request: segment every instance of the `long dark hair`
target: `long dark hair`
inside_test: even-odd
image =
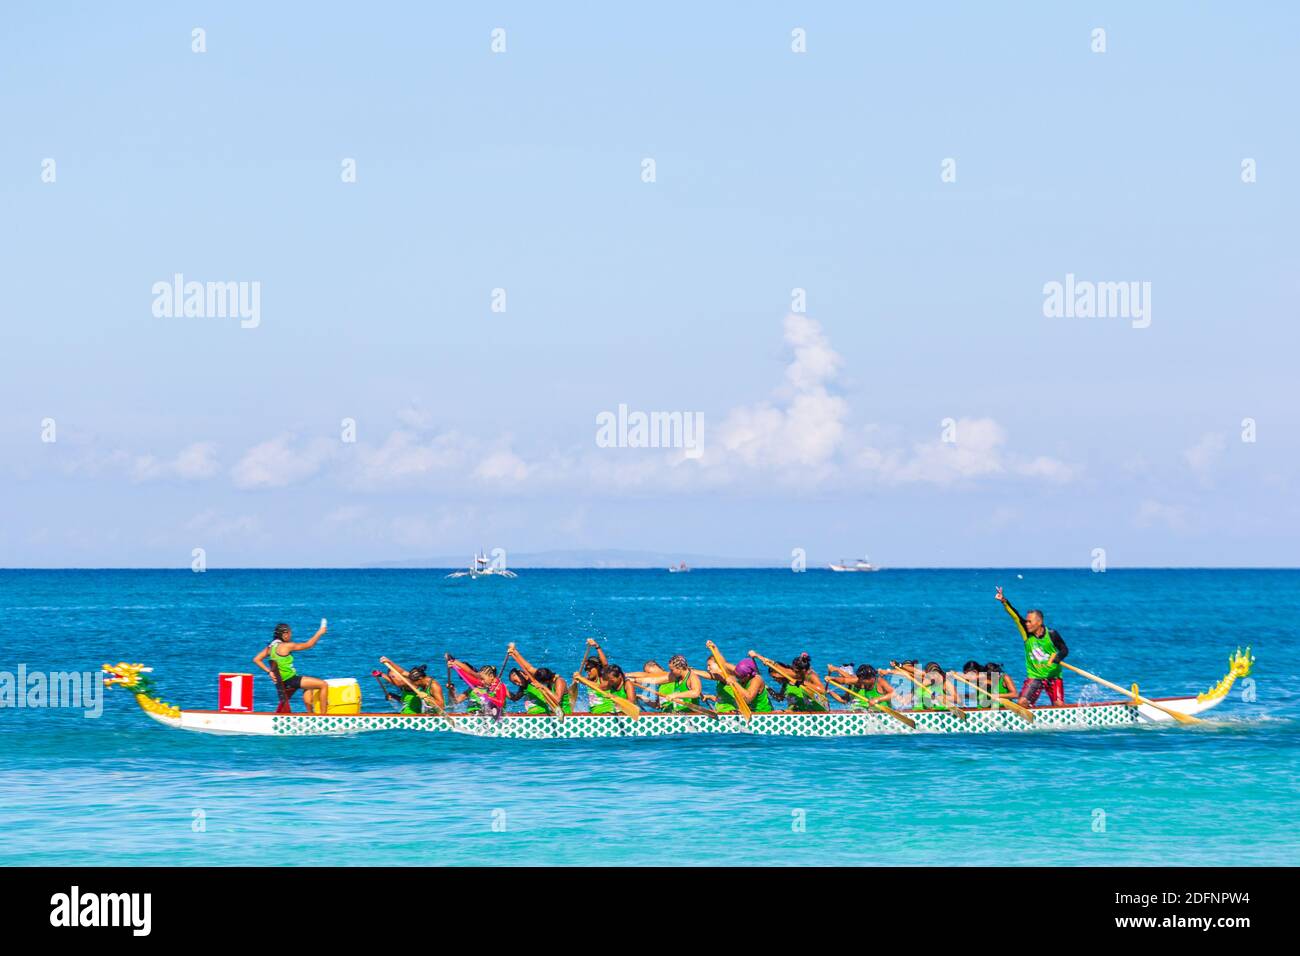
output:
[[[281,622],[275,626],[273,634],[273,641],[277,641],[284,640],[286,635],[291,633],[291,628],[287,623]]]

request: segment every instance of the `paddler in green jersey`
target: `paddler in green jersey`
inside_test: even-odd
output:
[[[600,669],[595,683],[612,696],[635,702],[635,685],[624,673],[618,664],[607,664]],[[598,715],[616,713],[617,707],[609,698],[589,690],[591,701],[588,713]]]
[[[401,706],[400,713],[404,715],[416,715],[425,713],[429,709],[441,710],[444,706],[444,699],[441,687],[427,675],[427,665],[417,665],[405,671],[386,657],[381,657],[380,661],[389,669],[390,673],[380,675],[381,679],[393,685],[400,696]],[[432,700],[434,706],[430,707],[425,700],[412,686]]]
[[[466,712],[473,714],[487,713],[495,719],[503,713],[507,696],[504,682],[498,679],[497,670],[492,664],[477,668],[446,654],[449,675],[447,684],[448,698],[452,705],[467,703]],[[458,692],[450,676],[452,670],[469,686],[466,692]]]
[[[1023,618],[1003,595],[1000,585],[996,590],[995,597],[1014,620],[1024,642],[1027,677],[1021,688],[1018,702],[1023,706],[1033,706],[1045,688],[1053,706],[1064,705],[1064,689],[1060,662],[1068,655],[1068,648],[1058,632],[1045,628],[1042,611],[1033,608]]]
[[[958,706],[958,698],[954,683],[948,677],[943,667],[938,662],[932,661],[926,664],[920,678],[920,683],[915,686],[916,690],[914,710],[947,710]]]
[[[747,657],[732,665],[723,658],[723,663],[739,687],[751,712],[762,713],[772,712],[773,708],[767,687],[753,660]],[[705,678],[716,682],[716,703],[714,709],[719,713],[734,713],[738,710],[734,690],[724,678],[715,660],[711,656],[706,665]]]
[[[603,686],[602,674],[609,663],[605,653],[594,638],[587,638],[583,661],[578,672],[589,681],[599,686]],[[587,687],[588,712],[597,712],[593,709],[603,702],[608,704],[607,700],[601,695]],[[572,692],[579,692],[576,685]],[[590,652],[594,649],[595,655]],[[611,710],[614,705],[610,704]]]
[[[687,703],[699,705],[703,694],[702,684],[699,676],[689,665],[685,657],[679,654],[670,659],[667,671],[651,669],[649,661],[645,670],[631,676],[639,683],[657,686],[660,709],[671,712],[688,711]]]
[[[861,698],[873,701],[880,705],[892,707],[892,701],[896,690],[880,675],[875,667],[869,664],[863,664],[854,669],[850,665],[836,669],[828,668],[828,676],[857,693],[840,695],[833,687],[828,687],[828,694],[841,703],[848,704],[851,710],[864,710],[869,711],[875,709]]]
[[[769,667],[769,673],[780,686],[772,695],[776,700],[788,702],[788,709],[795,712],[823,712],[827,709],[818,695],[825,695],[825,687],[820,678],[813,670],[810,654],[804,652],[797,656],[786,669],[792,673],[794,679],[790,680],[785,676]]]
[[[517,650],[511,642],[508,646],[508,655],[518,663],[520,669],[511,673],[511,680],[520,689],[510,694],[512,701],[527,697],[525,713],[535,715],[553,713],[552,701],[557,702],[561,711],[566,714],[573,713],[572,696],[565,680],[548,668],[534,668]]]
[[[292,640],[292,630],[288,624],[279,622],[274,629],[272,642],[253,659],[253,663],[277,681],[277,695],[282,686],[286,694],[284,706],[288,708],[288,698],[301,687],[308,714],[314,712],[318,703],[321,714],[328,713],[328,685],[324,680],[296,673],[293,654],[298,651],[311,649],[326,632],[328,622],[322,617],[319,629],[308,641],[299,643]],[[270,664],[265,663],[269,657]]]

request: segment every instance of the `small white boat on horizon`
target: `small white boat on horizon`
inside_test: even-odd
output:
[[[669,566],[667,569],[669,573],[687,573],[691,570],[683,560],[677,567]]]
[[[454,578],[469,577],[473,579],[481,577],[493,577],[516,578],[518,574],[501,566],[494,565],[485,552],[474,554],[470,567],[466,570],[459,570],[446,575],[447,578]]]
[[[847,562],[842,559],[839,563],[833,563],[829,565],[829,569],[834,572],[848,573],[863,572],[875,572],[881,569],[872,565],[869,560],[865,559],[859,559],[851,563]]]

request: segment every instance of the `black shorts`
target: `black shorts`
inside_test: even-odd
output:
[[[290,693],[297,692],[300,688],[302,676],[296,674],[288,678],[281,678],[280,683],[285,690]]]

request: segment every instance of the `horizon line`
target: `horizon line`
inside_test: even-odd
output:
[[[250,566],[208,567],[205,571],[197,572],[187,566],[47,566],[0,566],[0,572],[97,571],[187,571],[195,575],[214,571],[373,571],[392,572],[465,570],[459,565],[437,565],[397,567],[389,565],[374,565]],[[1002,566],[988,565],[916,565],[912,566],[881,566],[870,572],[848,572],[853,573],[877,573],[889,571],[976,571],[1085,571],[1095,574],[1103,574],[1118,570],[1140,571],[1178,570],[1189,571],[1300,571],[1300,566],[1274,565],[1117,565],[1108,567],[1106,571],[1094,571],[1087,566],[1031,565]],[[513,569],[531,571],[643,571],[666,572],[668,568],[657,566],[614,567],[595,565],[541,566],[514,565]],[[791,573],[808,573],[814,571],[834,573],[830,567],[810,567],[797,572],[785,565],[714,565],[690,567],[688,571],[787,571]]]

